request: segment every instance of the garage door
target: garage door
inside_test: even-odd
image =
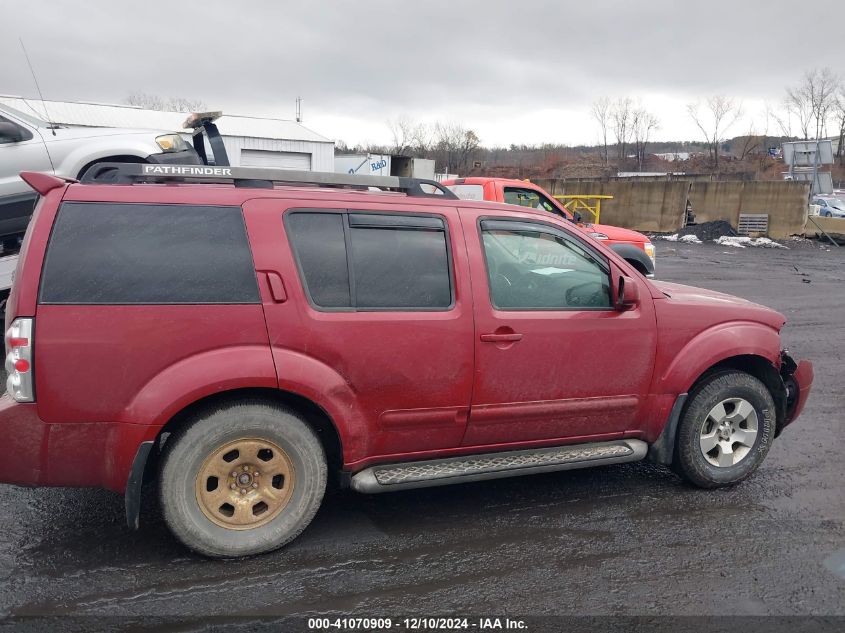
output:
[[[240,166],[251,167],[260,167],[311,171],[311,154],[307,153],[288,152],[261,150],[249,150],[245,149],[241,150],[240,161]]]

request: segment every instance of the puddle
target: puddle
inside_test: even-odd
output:
[[[841,579],[845,579],[845,549],[840,549],[824,560],[824,566]]]

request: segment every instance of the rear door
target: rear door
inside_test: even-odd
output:
[[[471,416],[464,444],[469,446],[562,438],[577,441],[618,437],[636,424],[651,381],[656,344],[656,328],[653,305],[648,292],[643,291],[640,306],[622,313],[611,308],[610,264],[603,254],[568,231],[527,214],[522,218],[494,215],[485,210],[460,209],[473,277],[476,321],[476,365]]]
[[[460,224],[453,208],[415,206],[410,210],[400,204],[323,204],[264,199],[247,202],[245,209],[258,269],[285,291],[265,301],[265,312],[281,388],[296,389],[297,374],[305,363],[316,363],[354,396],[355,411],[346,409],[344,424],[355,431],[344,449],[350,463],[368,457],[458,447],[464,434],[469,408],[473,369],[473,329],[472,298]],[[325,397],[339,399],[339,393],[325,393]]]

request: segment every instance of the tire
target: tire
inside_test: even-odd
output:
[[[259,401],[239,401],[208,410],[194,418],[187,426],[172,434],[165,443],[159,478],[159,494],[164,518],[172,533],[190,549],[209,557],[239,557],[268,552],[289,543],[307,527],[318,509],[325,491],[327,472],[325,453],[316,435],[297,413],[282,406]]]
[[[821,215],[824,217],[832,217],[832,212],[828,211],[826,211]]]
[[[679,424],[673,469],[692,484],[704,488],[714,488],[731,485],[743,480],[756,470],[767,454],[774,436],[776,422],[775,405],[770,392],[760,380],[744,372],[729,371],[710,376],[695,387]]]

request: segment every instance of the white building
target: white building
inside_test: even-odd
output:
[[[225,114],[216,121],[232,166],[257,166],[330,172],[334,171],[334,142],[291,120]],[[58,101],[45,101],[0,95],[0,102],[23,112],[29,112],[54,123],[77,126],[172,130],[188,133],[182,126],[189,113],[151,110],[129,105]]]

